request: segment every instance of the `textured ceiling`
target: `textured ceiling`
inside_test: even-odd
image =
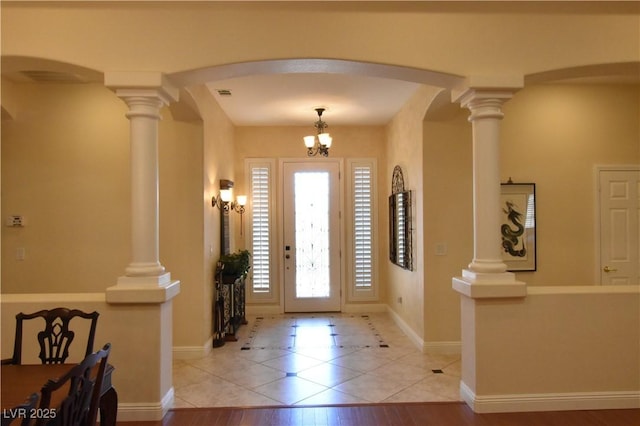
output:
[[[337,74],[282,74],[260,75],[217,81],[207,85],[225,112],[234,124],[240,126],[312,125],[317,118],[315,108],[322,107],[326,109],[322,119],[331,125],[385,125],[418,88],[418,84],[389,79]],[[219,91],[229,91],[231,95],[221,95]]]

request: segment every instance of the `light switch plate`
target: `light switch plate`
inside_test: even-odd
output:
[[[445,243],[437,243],[435,247],[435,252],[436,256],[445,256],[447,253],[447,244]]]

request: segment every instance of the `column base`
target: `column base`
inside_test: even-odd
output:
[[[132,263],[125,268],[125,273],[127,277],[156,277],[154,276],[163,277],[167,273],[164,266],[162,266],[159,262],[136,262]]]
[[[165,286],[171,283],[171,274],[168,272],[157,275],[130,275],[120,276],[117,281],[117,285],[131,285],[138,286],[142,285],[155,286]]]
[[[479,298],[503,298],[526,297],[527,293],[526,283],[515,280],[515,274],[509,272],[499,273],[480,273],[467,270],[463,270],[462,277],[454,277],[452,280],[454,290],[468,297],[476,299]]]
[[[180,293],[180,281],[177,280],[171,281],[169,272],[167,273],[168,279],[164,276],[160,277],[121,277],[118,281],[117,285],[107,288],[106,293],[106,299],[107,303],[149,303],[154,304],[167,302]]]

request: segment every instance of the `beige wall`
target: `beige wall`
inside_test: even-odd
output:
[[[538,270],[534,272],[517,272],[518,278],[531,286],[595,284],[594,269],[596,242],[594,168],[598,165],[639,164],[640,158],[640,85],[562,85],[528,86],[505,104],[501,133],[501,177],[506,182],[510,176],[515,182],[535,182],[537,194],[537,216]],[[451,289],[451,277],[459,274],[473,258],[472,223],[472,187],[471,124],[467,121],[468,111],[455,105],[448,107],[442,98],[448,92],[443,92],[428,112],[424,127],[424,220],[425,342],[460,341],[460,314],[459,295]],[[444,257],[435,255],[436,244],[447,245],[447,253]]]
[[[205,263],[203,247],[205,239],[202,192],[204,140],[203,123],[198,121],[184,122],[173,120],[169,110],[165,109],[164,119],[160,122],[159,133],[160,255],[160,261],[171,274],[173,278],[181,281],[180,293],[173,301],[173,345],[178,348],[202,346],[211,334],[210,320],[211,305],[203,303],[210,288],[205,285],[207,276],[203,267]]]
[[[391,191],[391,174],[395,166],[399,165],[403,171],[405,190],[410,190],[412,194],[413,260],[413,270],[409,271],[390,264],[386,280],[389,295],[388,300],[389,308],[409,329],[410,336],[420,344],[424,339],[424,299],[425,293],[424,270],[424,217],[423,206],[424,202],[423,187],[423,129],[422,122],[428,107],[440,90],[432,87],[421,86],[411,98],[394,117],[387,127],[387,153],[386,161],[388,173],[387,178],[388,197]]]
[[[2,121],[2,218],[18,213],[26,217],[27,225],[23,228],[2,227],[2,293],[54,293],[103,292],[117,281],[130,261],[130,201],[129,122],[125,115],[128,107],[110,91],[101,85],[14,84],[3,82],[14,89],[2,94],[13,96],[12,118]],[[203,124],[173,121],[169,109],[165,108],[159,131],[160,227],[160,262],[182,283],[181,293],[175,300],[175,346],[202,346],[210,336],[211,297],[202,297],[210,291],[206,274],[212,262],[205,264],[203,203],[208,214],[212,215],[208,193],[203,197]],[[16,259],[16,250],[24,247],[26,255],[22,261]],[[199,304],[201,309],[193,309],[193,304]],[[225,162],[214,156],[212,161]]]
[[[17,214],[23,215],[28,223],[24,228],[2,227],[2,293],[75,292],[97,292],[115,284],[116,280],[130,261],[130,189],[128,121],[125,117],[126,105],[107,89],[98,85],[46,85],[20,84],[14,86],[14,118],[2,121],[2,218]],[[16,251],[24,247],[26,255],[24,261],[16,260]]]
[[[475,358],[462,360],[463,378],[474,377],[463,384],[462,395],[477,412],[557,410],[597,408],[638,408],[638,393],[640,389],[640,342],[637,338],[640,334],[640,293],[637,286],[593,286],[543,287],[530,287],[526,298],[473,300],[463,297],[463,304],[469,305],[462,311],[473,317],[474,322],[462,321],[471,328],[465,330],[465,342],[476,345]]]
[[[298,127],[274,126],[236,127],[236,168],[244,166],[243,162],[244,158],[261,157],[286,158],[307,158],[307,152],[302,140],[304,136],[315,133],[313,126],[314,118],[310,110],[309,126]],[[348,158],[369,157],[382,158],[384,154],[384,135],[382,126],[354,126],[350,127],[330,126],[329,130],[334,140],[330,153],[330,158]],[[331,125],[331,118],[325,112],[324,120]]]
[[[219,194],[219,179],[235,179],[233,163],[234,149],[233,126],[205,86],[189,87],[189,94],[193,99],[202,119],[203,145],[198,162],[193,164],[194,169],[203,171],[198,173],[199,182],[195,186],[192,201],[197,204],[193,218],[185,218],[185,223],[174,223],[178,228],[187,227],[198,233],[197,246],[193,245],[194,255],[199,261],[194,264],[200,279],[189,288],[181,287],[181,295],[174,300],[175,312],[174,331],[175,345],[184,351],[184,356],[195,356],[212,348],[208,344],[212,331],[213,278],[214,269],[221,252],[220,237],[220,210],[211,206],[211,198]],[[232,237],[232,247],[236,244]]]
[[[461,76],[522,75],[576,66],[636,61],[640,59],[640,30],[637,7],[631,2],[588,4],[547,4],[512,2],[508,5],[488,2],[471,5],[458,2],[414,2],[407,4],[371,1],[355,4],[347,2],[125,2],[114,3],[44,2],[36,5],[2,2],[2,54],[53,59],[98,70],[153,70],[172,73],[255,60],[297,58],[329,58],[408,66],[417,69],[429,69]]]
[[[459,275],[461,271],[473,259],[473,214],[472,191],[473,186],[472,167],[471,124],[467,121],[468,111],[454,104],[445,115],[438,115],[438,111],[430,110],[424,123],[424,251],[425,311],[424,315],[425,327],[425,342],[438,342],[446,347],[446,342],[460,342],[460,295],[451,288],[451,277]],[[445,253],[439,255],[436,250],[444,246]],[[448,96],[449,92],[442,92],[441,96]]]
[[[505,116],[501,133],[502,179],[505,183],[510,177],[516,182],[536,182],[537,208],[537,231],[538,271],[518,273],[516,277],[530,285],[571,285],[596,283],[595,270],[595,214],[596,190],[594,178],[594,167],[600,165],[640,164],[640,85],[583,86],[579,85],[549,85],[529,87],[517,93],[504,107]]]

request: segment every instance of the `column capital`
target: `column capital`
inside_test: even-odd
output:
[[[129,108],[129,111],[124,115],[130,119],[134,117],[146,117],[161,120],[160,110],[166,103],[162,97],[154,91],[147,90],[145,91],[123,89],[125,90],[117,90],[116,95],[123,99]]]
[[[125,99],[125,102],[129,98],[152,98],[160,101],[164,104],[168,105],[172,102],[177,102],[179,98],[179,89],[175,87],[163,73],[157,72],[112,71],[105,73],[104,79],[105,86],[114,91],[118,97]]]
[[[458,100],[462,107],[469,109],[471,113],[468,119],[472,121],[479,119],[485,119],[492,118],[501,120],[504,116],[502,109],[502,105],[507,101],[512,98],[514,92],[507,90],[485,89],[476,89],[470,88],[459,96]]]
[[[464,85],[452,90],[451,95],[452,102],[458,102],[462,106],[470,109],[484,106],[495,109],[500,108],[502,104],[512,98],[515,93],[524,87],[524,76],[473,76],[467,78]],[[495,118],[503,118],[501,113]]]

